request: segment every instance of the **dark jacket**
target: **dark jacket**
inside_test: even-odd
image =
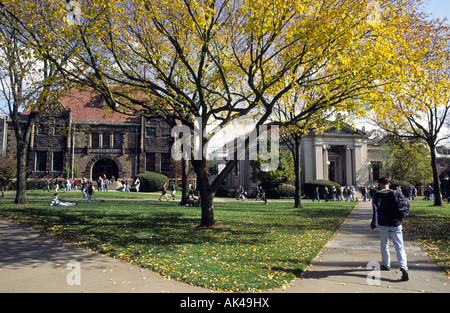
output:
[[[397,202],[395,198],[395,193],[406,199],[401,192],[395,191],[389,189],[385,189],[374,193],[372,205],[373,209],[373,213],[371,225],[372,229],[378,227],[379,225],[384,226],[398,226],[402,224],[402,220],[398,215],[398,206]]]

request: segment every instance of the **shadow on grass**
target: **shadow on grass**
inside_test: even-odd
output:
[[[215,243],[219,244],[224,243],[255,244],[264,242],[264,231],[260,230],[250,229],[243,223],[208,229],[201,229],[194,227],[200,223],[200,215],[199,208],[178,207],[171,204],[152,202],[136,202],[132,204],[118,200],[111,203],[101,201],[97,204],[80,203],[77,207],[49,207],[46,200],[32,199],[28,205],[19,207],[11,205],[2,214],[20,223],[37,229],[47,234],[54,236],[95,249],[103,245],[126,247],[132,245],[165,246],[167,250],[174,245]]]

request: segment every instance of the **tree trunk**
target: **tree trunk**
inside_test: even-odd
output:
[[[181,160],[182,164],[182,192],[180,205],[185,205],[188,203],[189,193],[189,160],[185,160],[184,158]]]
[[[436,160],[436,152],[435,147],[436,149],[434,142],[428,142],[429,148],[430,148],[431,160],[431,164],[433,173],[434,191],[435,198],[434,202],[434,206],[441,206],[443,205],[442,201],[440,183],[437,167]]]
[[[205,171],[197,171],[197,180],[198,186],[197,186],[200,191],[201,206],[202,210],[200,227],[210,227],[215,225],[214,212],[214,199],[216,191],[212,189],[209,185],[207,176]]]
[[[294,137],[295,151],[293,159],[294,159],[295,177],[295,189],[294,204],[294,208],[302,208],[301,199],[301,170],[300,163],[301,157],[300,159],[301,143],[301,138],[299,135],[295,135]]]
[[[28,143],[24,141],[18,137],[17,137],[17,170],[16,193],[16,197],[14,203],[17,204],[27,204],[26,189],[26,185],[27,175],[26,171],[27,167],[26,165],[28,148]]]

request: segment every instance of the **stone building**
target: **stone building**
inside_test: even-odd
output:
[[[369,140],[369,136],[365,131],[354,128],[350,126],[344,126],[340,128],[331,127],[322,133],[317,135],[312,133],[302,138],[301,145],[301,180],[302,184],[311,180],[328,180],[336,182],[343,186],[352,186],[359,187],[368,186],[376,183],[381,173],[382,161],[379,154],[379,149],[374,143]],[[230,192],[237,189],[240,183],[250,194],[256,190],[257,182],[252,181],[251,177],[252,169],[247,156],[244,160],[240,160],[235,168],[227,177],[222,187]]]
[[[29,179],[53,178],[66,176],[79,178],[84,177],[95,180],[99,176],[105,175],[109,178],[121,179],[133,179],[137,174],[147,172],[157,172],[169,175],[171,161],[170,152],[172,144],[171,129],[164,121],[157,119],[148,120],[142,116],[129,116],[114,112],[105,105],[102,97],[86,90],[74,89],[43,114],[33,130],[28,157]],[[15,157],[15,138],[11,123],[6,117],[5,126],[6,132],[4,148],[7,156]],[[26,111],[21,117],[22,121],[27,121],[28,115]]]

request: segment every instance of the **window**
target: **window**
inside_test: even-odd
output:
[[[171,128],[167,125],[165,125],[165,126],[161,128],[161,137],[166,138],[170,138],[171,136]]]
[[[122,145],[122,134],[120,133],[114,133],[113,142],[113,147],[116,148],[120,148]]]
[[[161,169],[162,173],[164,171],[166,172],[170,170],[170,153],[161,153]]]
[[[48,133],[49,128],[48,123],[45,119],[39,119],[38,123],[37,124],[37,132],[38,134],[42,134],[47,135]]]
[[[145,134],[147,138],[156,138],[157,136],[156,129],[157,131],[157,121],[156,121],[150,120],[152,121],[147,121],[146,128],[146,132]]]
[[[63,171],[63,163],[64,153],[62,152],[53,152],[52,169],[53,172],[59,172]]]
[[[94,148],[98,148],[99,146],[100,140],[99,133],[92,133],[91,136],[91,147]]]
[[[45,151],[36,151],[36,156],[35,169],[36,171],[45,172],[46,170],[47,152]]]
[[[105,148],[109,148],[110,146],[110,133],[103,133],[102,138],[102,147]]]
[[[55,118],[54,120],[53,131],[53,135],[63,135],[66,133],[65,126],[65,119],[63,118]]]
[[[379,178],[380,180],[381,164],[377,162],[378,163],[373,162],[372,165],[373,176],[372,180],[374,181],[378,181]]]
[[[146,156],[146,172],[154,172],[155,170],[155,153],[147,153]]]

